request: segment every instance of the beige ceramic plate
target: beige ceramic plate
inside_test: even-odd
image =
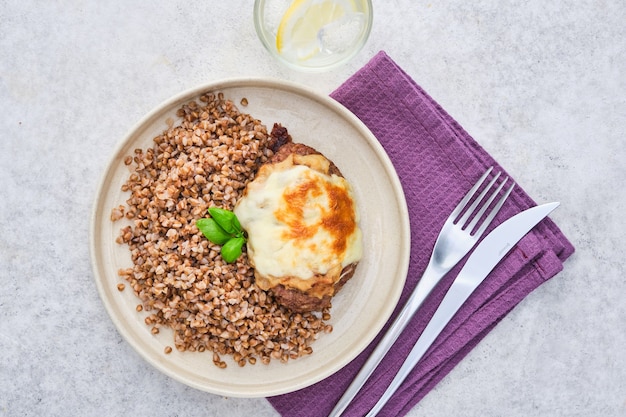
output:
[[[381,145],[366,127],[350,112],[333,100],[293,84],[263,79],[234,79],[204,85],[178,95],[158,107],[133,128],[117,149],[104,174],[94,207],[91,226],[91,253],[96,282],[102,299],[113,321],[124,338],[150,363],[164,373],[192,387],[224,396],[251,397],[272,396],[297,390],[317,382],[339,370],[355,357],[371,342],[389,317],[401,294],[408,267],[410,242],[408,216],[404,195],[395,171]],[[333,300],[332,315],[333,332],[321,335],[313,344],[314,354],[286,362],[272,361],[270,365],[257,364],[240,367],[231,361],[225,370],[213,366],[211,353],[173,351],[169,356],[164,354],[165,345],[173,345],[172,332],[164,331],[154,337],[144,322],[145,313],[135,312],[138,300],[130,290],[119,292],[116,285],[122,281],[117,275],[118,269],[132,266],[128,247],[114,243],[121,225],[110,221],[111,209],[125,202],[127,196],[120,189],[130,173],[122,160],[136,148],[151,147],[152,139],[167,128],[166,120],[177,120],[175,113],[180,106],[208,91],[222,92],[243,111],[262,121],[268,128],[278,121],[288,128],[295,141],[313,146],[335,162],[353,186],[360,210],[364,242],[364,256],[354,276]],[[239,104],[244,96],[249,104],[245,107]]]

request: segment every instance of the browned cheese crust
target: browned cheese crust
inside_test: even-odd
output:
[[[268,290],[273,294],[276,301],[280,304],[296,312],[320,311],[331,306],[331,297],[326,295],[321,298],[316,297],[294,288],[289,288],[280,284]],[[310,146],[298,143],[294,143],[286,128],[275,123],[271,133],[270,148],[274,151],[274,155],[270,158],[269,163],[277,163],[282,161],[292,154],[304,155],[317,154],[322,154]],[[340,280],[334,284],[334,293],[335,295],[354,274],[356,269],[357,263],[352,263],[343,268]],[[335,164],[329,160],[330,164],[329,173],[343,177],[343,175]]]

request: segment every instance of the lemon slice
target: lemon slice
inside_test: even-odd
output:
[[[324,27],[343,18],[346,14],[351,13],[356,9],[353,2],[344,0],[294,0],[284,14],[278,27],[276,38],[276,47],[279,54],[293,54],[300,60],[307,60],[318,54],[321,50],[319,34]]]

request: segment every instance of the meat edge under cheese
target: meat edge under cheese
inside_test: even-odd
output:
[[[248,256],[255,271],[257,285],[262,289],[272,291],[278,302],[293,310],[300,311],[320,310],[329,306],[331,297],[351,278],[362,255],[362,237],[358,222],[358,211],[351,187],[334,163],[313,148],[303,144],[293,143],[290,138],[283,140],[270,162],[260,168],[254,181],[250,183],[243,198],[237,204],[235,211],[243,226],[248,232]],[[343,221],[343,231],[339,230],[338,240],[350,246],[346,252],[340,253],[327,269],[317,271],[311,270],[308,277],[301,277],[297,274],[285,273],[273,274],[261,265],[256,246],[261,245],[267,236],[254,236],[254,229],[248,230],[246,226],[250,227],[246,213],[242,213],[242,202],[248,193],[254,193],[257,185],[264,182],[275,171],[287,170],[299,166],[304,166],[327,177],[328,183],[338,182],[345,191],[342,196],[344,211],[350,210],[350,221]],[[323,251],[332,252],[331,247],[325,247]],[[265,253],[266,260],[274,254]],[[335,214],[340,216],[335,205]],[[285,135],[287,131],[279,125],[282,130]],[[271,133],[275,135],[277,127]],[[352,225],[346,228],[347,223]]]

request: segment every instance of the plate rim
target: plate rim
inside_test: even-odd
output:
[[[299,83],[267,77],[232,77],[199,84],[169,97],[158,104],[131,126],[116,144],[106,162],[105,168],[100,176],[90,216],[89,239],[90,262],[93,275],[100,298],[118,333],[129,343],[142,359],[161,372],[186,385],[202,391],[224,396],[250,398],[264,397],[284,394],[304,388],[320,381],[332,375],[344,367],[365,350],[383,328],[397,306],[406,282],[410,258],[411,231],[405,194],[396,170],[383,146],[364,123],[360,119],[332,97],[325,95]],[[133,336],[127,333],[118,318],[113,305],[106,296],[106,289],[97,264],[98,254],[96,242],[100,232],[97,230],[102,193],[106,187],[107,180],[114,170],[116,158],[139,130],[147,127],[152,120],[166,109],[171,107],[176,103],[194,99],[204,92],[230,88],[244,88],[246,87],[279,88],[315,101],[335,112],[355,125],[371,147],[375,149],[388,178],[400,212],[399,221],[401,230],[405,232],[402,248],[399,252],[397,270],[402,282],[392,294],[393,301],[380,313],[386,317],[378,325],[375,332],[371,332],[369,337],[360,342],[352,355],[348,355],[314,380],[287,388],[270,390],[260,393],[246,393],[234,390],[200,384],[179,375],[167,367],[164,362],[154,360],[145,354]]]

